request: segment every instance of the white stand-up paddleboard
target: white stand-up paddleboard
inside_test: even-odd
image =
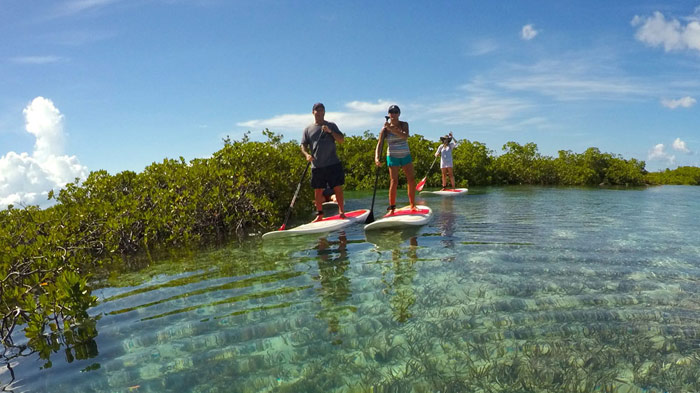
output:
[[[370,224],[365,225],[364,230],[370,230],[392,228],[397,228],[423,225],[430,221],[432,215],[432,211],[428,206],[422,205],[417,205],[417,210],[413,211],[411,210],[410,205],[396,210],[392,213],[390,212]]]
[[[369,214],[369,209],[361,209],[345,213],[346,218],[342,218],[338,215],[323,218],[322,220],[301,225],[290,229],[273,231],[263,234],[262,239],[268,239],[279,238],[291,236],[318,233],[322,233],[334,231],[343,228],[356,222],[363,222]]]
[[[467,188],[457,188],[455,189],[447,189],[435,191],[422,191],[421,194],[433,194],[447,196],[453,196],[466,194],[468,190]]]

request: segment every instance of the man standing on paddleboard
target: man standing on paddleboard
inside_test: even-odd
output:
[[[338,205],[339,213],[344,219],[344,202],[342,185],[344,185],[344,170],[336,152],[336,143],[344,143],[344,136],[335,123],[325,121],[325,106],[321,103],[314,103],[312,110],[314,117],[314,122],[305,128],[303,134],[301,142],[301,151],[312,165],[311,186],[314,190],[317,215],[313,222],[323,220],[323,210],[322,205],[324,200],[323,191],[328,187],[333,189]]]

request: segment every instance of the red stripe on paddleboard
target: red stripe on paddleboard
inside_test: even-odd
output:
[[[354,210],[356,211],[346,212],[345,214],[346,218],[353,218],[358,217],[366,212],[366,210]],[[337,215],[336,215],[324,218],[320,221],[326,221],[337,220],[341,219],[339,214]]]
[[[454,192],[458,192],[456,193],[462,192],[462,190],[452,189],[446,189],[445,190],[441,190],[441,191]]]
[[[415,210],[407,209],[402,209],[400,210],[395,210],[394,213],[389,212],[383,217],[388,217],[406,215],[425,215],[429,213],[429,209],[419,209]]]

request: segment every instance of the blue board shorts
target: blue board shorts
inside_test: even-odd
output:
[[[412,158],[410,154],[406,156],[400,158],[396,158],[389,156],[387,156],[387,165],[391,167],[398,166],[402,167],[403,166],[412,163]]]
[[[322,189],[331,188],[344,185],[344,170],[341,163],[318,168],[312,168],[311,179],[311,187],[315,189]]]

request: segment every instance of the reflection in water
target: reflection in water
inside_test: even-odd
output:
[[[391,253],[391,263],[385,263],[382,267],[382,282],[385,286],[383,293],[390,295],[390,304],[394,320],[404,323],[412,316],[410,309],[416,303],[416,298],[413,280],[416,275],[415,265],[417,258],[418,243],[416,235],[418,228],[411,228],[405,230],[383,231],[368,234],[368,240],[377,245],[378,249],[387,248]],[[409,245],[407,249],[401,248],[406,237]]]
[[[443,238],[442,243],[447,249],[454,249],[455,245],[454,236],[455,215],[453,206],[454,204],[454,198],[450,197],[442,198],[441,205],[441,219],[439,223],[440,232]]]
[[[365,238],[367,242],[373,244],[378,251],[393,250],[401,247],[405,242],[412,238],[417,238],[417,237],[421,231],[421,227],[410,227],[400,230],[394,230],[372,231],[365,232]]]
[[[63,358],[59,357],[58,361],[70,364],[76,361],[86,361],[99,355],[98,346],[96,340],[97,334],[97,322],[100,317],[90,317],[85,315],[79,318],[71,325],[32,339],[28,343],[5,347],[0,358],[0,391],[14,391],[12,387],[16,377],[13,365],[22,359],[37,355],[43,362],[40,369],[49,369],[53,367],[52,354],[63,352]],[[100,363],[94,362],[80,370],[84,372],[100,369]],[[8,372],[2,372],[3,367]]]
[[[327,237],[319,238],[317,250],[319,275],[313,278],[320,283],[319,293],[322,310],[316,315],[327,322],[331,334],[337,334],[340,330],[340,319],[357,310],[352,307],[342,305],[351,295],[350,279],[344,275],[349,266],[347,251],[347,236],[341,232],[337,242],[330,242]],[[335,338],[332,343],[337,344],[343,343],[339,338]],[[338,245],[335,249],[330,247]]]
[[[415,291],[413,285],[413,280],[416,274],[415,265],[417,258],[416,250],[418,246],[417,238],[414,236],[409,239],[410,246],[406,252],[407,259],[401,257],[402,251],[398,248],[392,250],[392,255],[393,277],[389,282],[385,273],[382,280],[387,286],[387,291],[392,294],[390,302],[394,317],[399,322],[406,322],[412,315],[409,308],[415,304],[416,298]]]
[[[69,364],[75,360],[84,360],[96,357],[99,353],[95,339],[98,335],[97,328],[97,318],[86,318],[82,323],[72,326],[69,330],[65,330],[61,338],[61,334],[55,338],[59,339],[62,338],[66,360]]]

